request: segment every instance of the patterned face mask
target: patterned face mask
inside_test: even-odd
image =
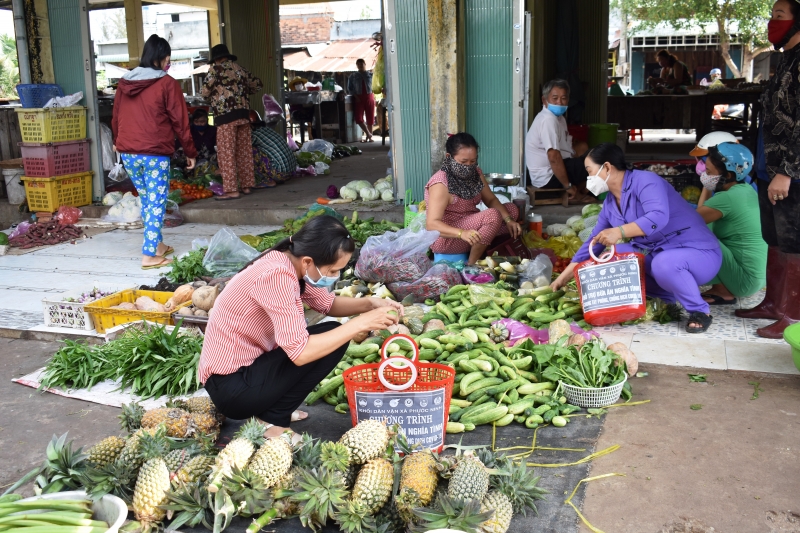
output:
[[[720,175],[709,175],[705,171],[701,173],[700,179],[704,187],[710,191],[715,191],[717,184],[721,177]]]
[[[482,190],[484,185],[477,170],[478,164],[466,165],[457,162],[449,155],[445,157],[441,170],[446,173],[448,180],[448,189],[450,193],[464,199],[471,199],[478,195]]]

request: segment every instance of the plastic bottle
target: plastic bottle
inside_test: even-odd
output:
[[[536,233],[540,237],[542,237],[543,227],[543,221],[542,216],[531,212],[528,216],[528,230]]]

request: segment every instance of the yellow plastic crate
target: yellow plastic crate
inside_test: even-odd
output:
[[[36,109],[32,108],[23,108],[15,110],[18,115],[22,141],[28,143],[46,143],[86,139],[86,122],[87,108],[80,106]]]
[[[83,308],[91,315],[97,334],[105,333],[106,330],[119,325],[140,320],[144,320],[161,324],[174,325],[171,314],[173,312],[150,312],[134,310],[110,309],[124,302],[135,303],[136,299],[143,296],[149,297],[158,303],[164,304],[171,298],[174,293],[166,292],[126,289],[88,304]],[[177,309],[190,305],[191,300],[174,308]]]
[[[24,182],[29,209],[33,212],[53,212],[62,206],[69,206],[78,207],[92,204],[92,178],[93,172],[88,172],[58,176],[50,178],[28,177],[24,176],[20,179]]]

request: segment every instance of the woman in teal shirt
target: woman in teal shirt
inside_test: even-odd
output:
[[[719,240],[723,256],[722,265],[718,274],[711,282],[712,288],[702,295],[710,305],[731,305],[737,303],[737,298],[750,296],[766,285],[767,246],[762,237],[757,193],[751,185],[748,176],[753,166],[753,154],[741,144],[723,143],[709,149],[709,153],[705,162],[706,170],[701,177],[704,187],[697,210]],[[709,198],[712,192],[716,194]]]

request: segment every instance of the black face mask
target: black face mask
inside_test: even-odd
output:
[[[206,125],[202,126],[196,125],[192,125],[192,129],[193,128],[201,134],[205,132],[205,130],[209,127]]]

